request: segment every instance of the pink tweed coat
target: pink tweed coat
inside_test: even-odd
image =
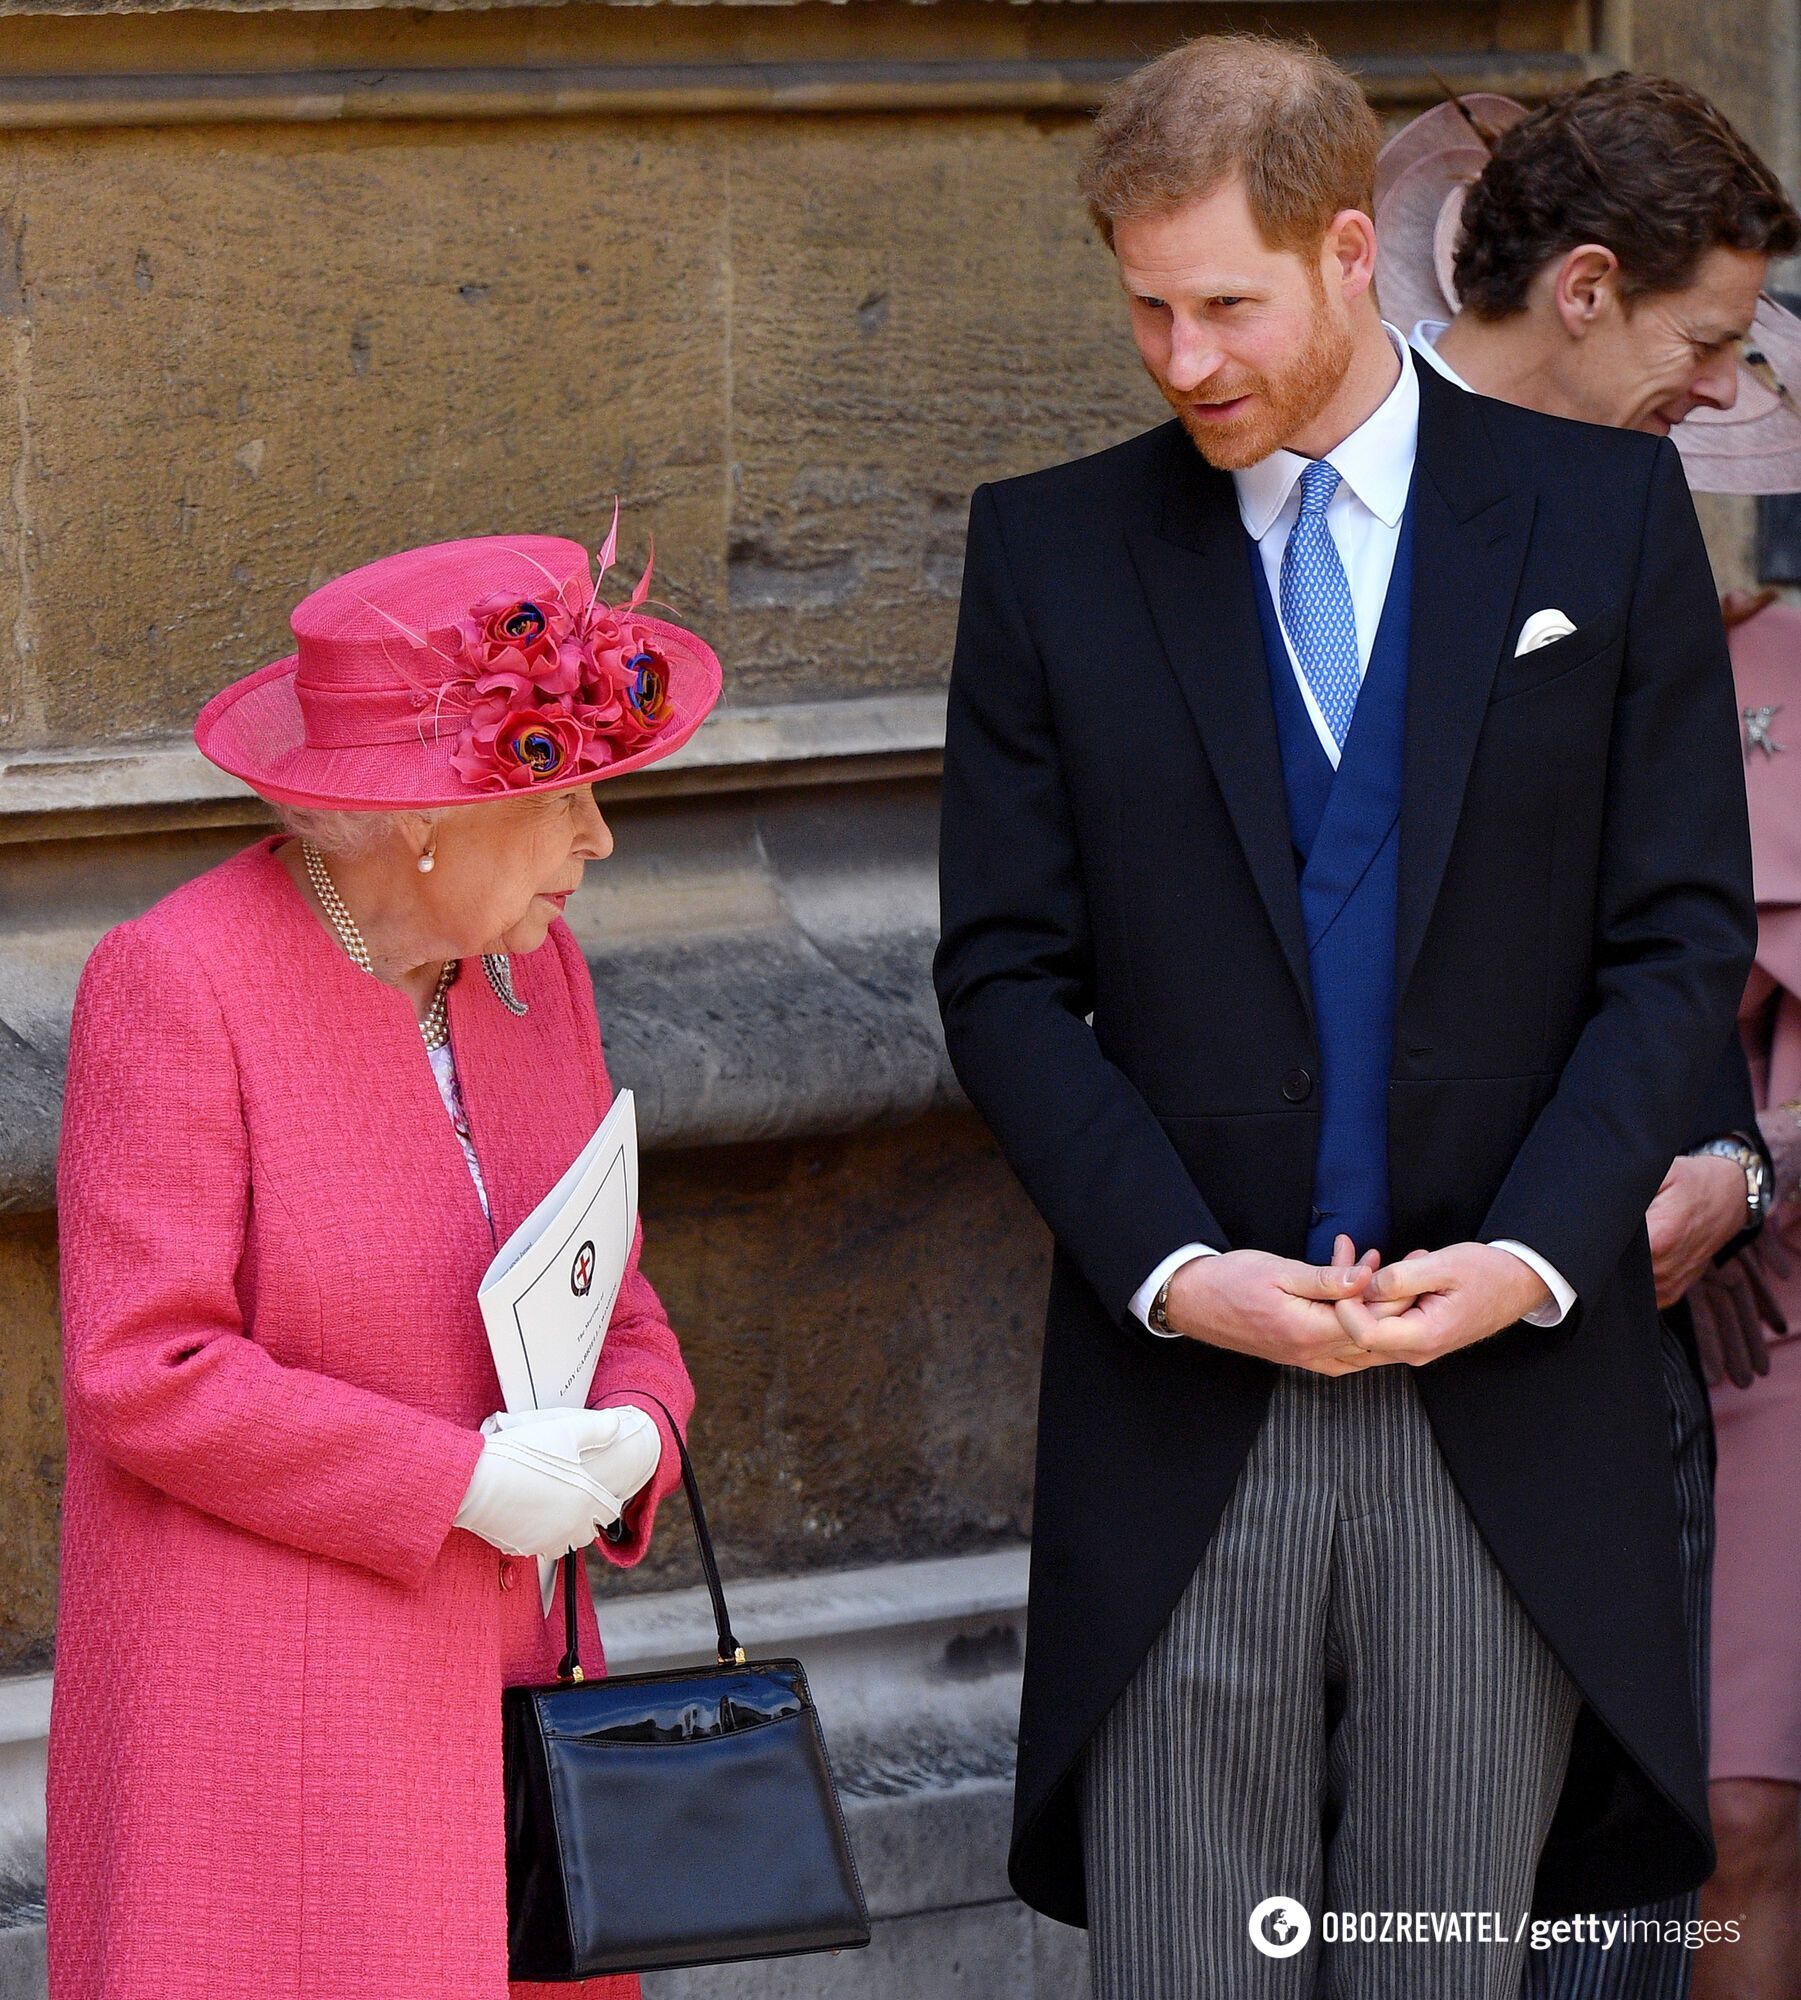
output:
[[[488,1258],[577,1152],[611,1100],[587,968],[565,924],[513,968],[526,1017],[503,1010],[472,960],[448,995],[452,1044],[494,1221],[486,1222],[405,996],[358,971],[315,918],[275,856],[280,835],[259,842],[103,937],[84,973],[75,1010],[59,1171],[68,1463],[49,1783],[49,1951],[52,2000],[506,2000],[500,1689],[553,1677],[563,1619],[541,1616],[534,1568],[451,1526],[499,1395],[475,1298]],[[693,1394],[666,1318],[633,1253],[590,1399],[599,1406],[650,1391],[686,1422]],[[661,1419],[664,1459],[609,1561],[635,1562],[680,1468]],[[633,1978],[512,1992],[636,1996]],[[592,1612],[583,1607],[585,1666],[602,1666]]]

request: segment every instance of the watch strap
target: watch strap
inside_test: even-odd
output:
[[[1720,1136],[1690,1150],[1690,1157],[1715,1156],[1731,1159],[1740,1167],[1745,1179],[1747,1228],[1756,1229],[1769,1208],[1769,1187],[1768,1172],[1762,1151],[1744,1136],[1735,1133]]]
[[[1160,1334],[1167,1334],[1173,1331],[1167,1319],[1167,1306],[1174,1272],[1161,1285],[1151,1302],[1146,1315],[1150,1330]]]

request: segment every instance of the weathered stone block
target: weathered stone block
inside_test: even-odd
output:
[[[704,630],[717,625],[723,531],[728,263],[706,146],[652,120],[618,126],[546,123],[259,130],[254,145],[229,145],[208,129],[7,136],[0,157],[16,244],[13,368],[28,371],[0,447],[0,491],[10,481],[22,598],[12,617],[19,676],[10,730],[57,743],[182,728],[218,685],[289,647],[285,615],[306,589],[347,567],[411,543],[531,526],[600,539],[617,492],[628,499],[627,556],[641,561],[651,524],[660,532],[662,589]]]
[[[0,1345],[0,1520],[6,1524],[0,1539],[0,1673],[48,1665],[54,1612],[64,1450],[56,1308],[56,1261],[53,1217],[14,1218],[0,1228],[0,1311],[6,1330]]]
[[[1040,1928],[1054,1928],[1016,1902],[977,1904],[877,1923],[869,1949],[832,1955],[764,1961],[648,1976],[643,1981],[645,2000],[1086,2000],[1086,1961],[1055,1945],[1042,1953],[1037,1946]]]
[[[973,1114],[947,1111],[895,1129],[836,1139],[653,1155],[644,1161],[645,1271],[665,1299],[701,1394],[696,1423],[710,1519],[730,1574],[767,1575],[979,1548],[1028,1535],[1037,1363],[1048,1244],[1041,1224]],[[683,1533],[666,1533],[633,1579],[645,1588],[694,1579],[693,1548]]]
[[[738,125],[723,156],[733,244],[733,502],[726,561],[734,657],[741,680],[761,695],[933,681],[948,664],[970,491],[980,482],[1099,448],[1158,420],[1164,406],[1144,378],[1129,336],[1111,261],[1097,243],[1074,189],[1085,121],[993,115],[935,122],[851,117],[822,125]]]

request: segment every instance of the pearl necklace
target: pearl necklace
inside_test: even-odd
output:
[[[371,958],[360,931],[331,878],[321,851],[310,842],[302,841],[302,851],[309,879],[325,912],[352,962],[362,971],[374,976]],[[457,974],[457,960],[448,958],[444,963],[427,1013],[418,1023],[427,1050],[437,1050],[448,1043],[447,993]]]

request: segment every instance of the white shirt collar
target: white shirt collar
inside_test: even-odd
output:
[[[1374,412],[1326,456],[1350,491],[1387,527],[1397,526],[1404,510],[1417,448],[1419,391],[1409,347],[1397,329],[1383,322],[1401,363],[1397,381]],[[1281,447],[1259,462],[1232,473],[1241,519],[1253,539],[1261,541],[1275,523],[1310,460]]]
[[[1466,391],[1471,391],[1471,386],[1437,351],[1438,340],[1448,329],[1450,322],[1436,319],[1422,319],[1415,324],[1410,339],[1410,344],[1439,375],[1455,386]]]

